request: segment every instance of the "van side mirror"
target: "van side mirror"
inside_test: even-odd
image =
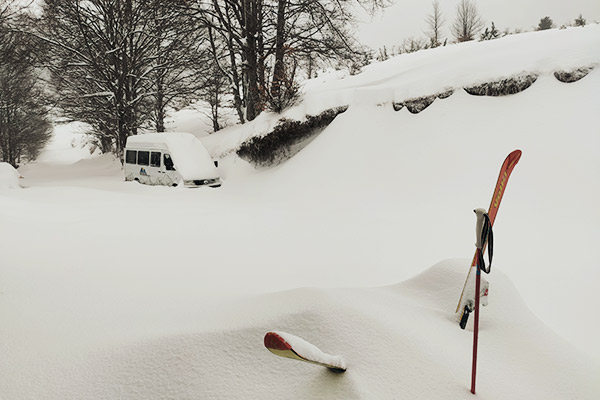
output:
[[[216,160],[214,160],[214,163],[215,167],[219,168],[218,167],[218,161]]]

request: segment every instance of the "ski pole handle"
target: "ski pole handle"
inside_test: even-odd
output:
[[[484,215],[488,212],[484,209],[482,208],[478,208],[474,210],[477,218],[476,227],[476,247],[481,250],[483,250],[483,246],[484,244],[482,236],[483,227],[484,223]]]

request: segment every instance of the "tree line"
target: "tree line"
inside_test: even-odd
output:
[[[253,120],[264,110],[279,112],[293,103],[297,97],[299,77],[312,76],[314,70],[327,63],[349,65],[365,53],[353,34],[354,18],[353,7],[360,6],[372,11],[385,6],[386,0],[46,0],[34,8],[23,6],[20,0],[0,0],[0,83],[11,87],[0,92],[0,150],[3,159],[15,165],[26,150],[12,146],[16,130],[32,131],[25,123],[41,127],[40,135],[48,138],[50,113],[87,123],[98,146],[104,151],[121,155],[127,139],[143,127],[163,132],[168,110],[180,108],[199,98],[210,105],[214,131],[220,129],[219,111],[225,97],[231,99],[240,123]],[[24,119],[17,121],[13,111],[7,123],[5,102],[19,109]],[[14,92],[21,99],[19,104],[5,97]],[[4,137],[12,138],[8,145],[4,146]],[[20,81],[10,74],[20,74]]]
[[[0,159],[16,166],[23,158],[33,160],[51,136],[51,120],[57,117],[86,122],[96,145],[103,151],[121,156],[128,137],[145,128],[163,132],[169,110],[181,108],[199,99],[208,104],[214,132],[222,128],[221,110],[227,98],[241,123],[253,120],[264,110],[280,112],[295,102],[299,94],[299,79],[313,76],[323,65],[344,65],[354,72],[373,58],[372,53],[361,46],[353,34],[355,7],[362,7],[371,13],[386,6],[390,0],[48,0],[29,3],[19,0],[0,0]],[[458,4],[456,17],[450,29],[457,42],[476,39],[484,25],[473,0],[463,0]],[[442,28],[447,21],[436,0],[426,20],[428,28],[426,40],[407,38],[399,52],[408,52],[445,45],[448,39],[443,37]],[[481,40],[497,38],[500,34],[493,24],[480,35]],[[547,16],[540,21],[540,30],[554,23]],[[383,48],[377,58],[385,60],[387,50]],[[575,23],[586,25],[581,14]]]
[[[376,57],[380,62],[394,55],[414,52],[420,50],[444,46],[450,41],[458,43],[476,40],[492,40],[510,34],[508,28],[500,32],[492,21],[490,26],[486,26],[474,0],[462,0],[457,4],[455,16],[449,25],[451,37],[444,37],[443,30],[448,21],[441,9],[439,1],[433,0],[431,12],[426,16],[425,21],[427,27],[424,38],[414,37],[405,38],[401,43],[389,50],[385,47],[379,49]],[[556,27],[552,19],[547,16],[542,18],[534,30],[544,30]],[[573,21],[572,26],[585,26],[587,21],[581,14]],[[521,33],[519,29],[514,33]],[[562,28],[567,28],[563,24]]]

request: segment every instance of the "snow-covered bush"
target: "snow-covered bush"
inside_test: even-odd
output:
[[[314,136],[319,133],[324,129],[334,120],[337,115],[346,111],[347,107],[340,107],[327,110],[316,116],[307,116],[305,121],[297,121],[285,119],[281,119],[279,124],[270,132],[263,136],[256,136],[244,142],[237,151],[238,156],[258,166],[269,166],[274,165],[286,160],[295,154],[292,147]]]
[[[567,83],[571,83],[579,80],[586,76],[594,67],[583,67],[574,70],[568,71],[558,71],[554,72],[554,75],[559,81]]]
[[[0,162],[0,190],[9,189],[20,188],[19,175],[15,168],[11,165],[5,162]]]
[[[436,98],[443,99],[447,98],[454,93],[454,89],[450,89],[444,92],[432,95],[416,98],[408,99],[402,102],[394,102],[393,107],[395,111],[398,111],[405,107],[409,110],[408,111],[414,114],[418,113],[422,111],[426,108],[433,103]]]
[[[439,92],[436,96],[440,99],[445,99],[449,97],[454,93],[454,89],[449,89],[444,92],[440,93]]]
[[[409,111],[414,114],[418,113],[422,111],[426,108],[433,103],[437,96],[432,94],[431,96],[427,96],[416,98],[405,100],[404,104]]]
[[[471,95],[484,96],[501,96],[518,93],[531,86],[537,79],[537,75],[533,74],[524,74],[508,78],[469,87],[465,87],[464,90]]]

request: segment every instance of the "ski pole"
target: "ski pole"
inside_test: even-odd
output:
[[[471,389],[471,393],[475,395],[476,379],[477,360],[478,338],[479,313],[480,303],[480,290],[481,272],[478,264],[477,266],[476,279],[475,309],[474,320],[473,352],[472,365]]]
[[[491,268],[491,254],[493,243],[493,236],[488,214],[484,208],[479,208],[474,211],[477,217],[476,228],[476,257],[477,263],[475,297],[475,308],[474,325],[473,348],[472,369],[471,386],[471,393],[476,394],[476,379],[477,361],[478,339],[479,318],[480,304],[481,270],[482,268],[485,270],[485,264],[483,260],[483,249],[489,237],[489,244],[488,251],[490,255],[490,264],[489,268]],[[489,273],[489,269],[485,271]]]

